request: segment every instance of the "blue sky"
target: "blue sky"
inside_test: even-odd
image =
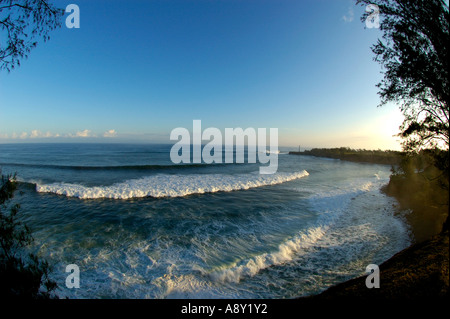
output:
[[[374,60],[370,47],[381,35],[378,29],[366,29],[360,19],[364,8],[355,6],[352,0],[138,0],[72,0],[52,2],[63,9],[72,2],[80,7],[80,29],[62,28],[51,33],[50,42],[40,42],[18,69],[0,73],[0,142],[124,142],[167,143],[172,129],[183,126],[192,131],[192,120],[202,119],[202,127],[278,128],[280,146],[326,147],[346,146],[358,148],[400,149],[398,138],[394,137],[402,118],[396,105],[388,105],[380,108],[376,85],[382,77],[381,68]]]

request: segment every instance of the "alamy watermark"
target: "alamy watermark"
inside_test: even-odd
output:
[[[369,274],[366,279],[365,283],[367,288],[371,289],[374,288],[380,288],[380,271],[378,265],[374,264],[369,264],[366,268],[366,272],[369,273]]]
[[[202,161],[207,164],[216,163],[245,163],[245,145],[247,148],[247,159],[248,163],[256,163],[258,158],[259,163],[268,164],[268,166],[261,166],[259,170],[260,174],[275,174],[278,168],[278,128],[270,128],[270,132],[269,145],[267,145],[267,128],[255,128],[225,128],[224,140],[225,148],[225,153],[223,159],[223,137],[222,133],[219,129],[212,127],[206,128],[202,133],[201,120],[194,120],[193,125],[192,140],[189,130],[181,127],[173,129],[170,135],[170,140],[179,140],[172,147],[170,153],[171,161],[176,164],[181,163],[202,163]],[[202,147],[202,141],[208,141],[208,143]],[[191,145],[192,147],[192,161],[191,158]]]
[[[66,18],[65,23],[66,27],[70,29],[75,28],[80,28],[80,10],[78,5],[74,4],[70,4],[66,7],[65,11],[66,13],[70,13]]]
[[[70,273],[66,278],[65,285],[66,283],[66,287],[70,289],[75,288],[80,288],[80,271],[79,267],[75,264],[68,264],[65,269],[66,273]]]
[[[66,13],[70,13],[66,18],[65,23],[67,28],[71,29],[74,28],[80,28],[80,7],[76,4],[68,4],[65,10]],[[368,4],[365,9],[366,12],[371,13],[366,17],[365,23],[367,28],[380,28],[380,11],[378,6],[374,4]]]

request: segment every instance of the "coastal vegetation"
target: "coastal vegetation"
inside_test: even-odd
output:
[[[394,197],[398,200],[401,210],[411,210],[415,213],[407,215],[408,222],[412,224],[415,240],[422,241],[442,231],[448,230],[449,224],[448,218],[449,198],[449,166],[448,151],[437,149],[429,149],[423,150],[416,154],[407,152],[355,149],[344,147],[340,148],[315,148],[301,152],[289,152],[289,154],[330,158],[354,162],[391,165],[391,174],[389,182],[383,189],[386,194]]]
[[[405,116],[399,135],[403,140],[404,152],[355,150],[349,148],[317,149],[289,154],[327,157],[351,161],[392,165],[392,175],[384,190],[388,195],[395,196],[403,209],[409,209],[413,212],[406,216],[412,226],[417,243],[381,265],[382,279],[382,289],[367,289],[362,278],[339,285],[325,292],[321,298],[366,296],[370,297],[374,295],[387,299],[396,297],[439,296],[448,295],[448,280],[449,268],[448,239],[449,217],[448,211],[449,177],[449,93],[448,72],[449,14],[447,1],[442,0],[357,0],[356,3],[363,6],[376,5],[382,17],[380,26],[383,36],[372,48],[374,59],[383,67],[384,77],[378,85],[381,100],[380,106],[396,102]],[[0,297],[49,298],[57,285],[48,278],[50,268],[48,263],[25,250],[33,241],[31,230],[18,219],[20,205],[12,203],[16,186],[15,176],[1,176],[0,187]],[[56,9],[44,0],[0,1],[0,30],[7,34],[5,45],[0,48],[0,69],[9,71],[20,65],[20,61],[38,44],[36,38],[41,37],[46,41],[50,30],[60,27],[63,11]],[[360,18],[364,23],[371,13],[367,12]]]
[[[431,298],[435,301],[448,296],[449,285],[449,105],[448,60],[447,56],[449,40],[449,12],[448,3],[442,0],[357,0],[356,3],[365,6],[376,6],[381,14],[380,28],[384,36],[371,48],[375,56],[374,60],[382,65],[384,70],[384,77],[378,85],[381,101],[380,106],[393,102],[398,104],[405,117],[398,134],[403,140],[403,152],[352,150],[348,148],[328,149],[315,149],[303,152],[293,152],[289,154],[319,156],[359,162],[367,162],[393,165],[389,183],[383,189],[387,194],[395,197],[400,204],[400,208],[411,210],[407,217],[417,243],[398,253],[379,267],[383,280],[382,289],[367,289],[364,276],[337,285],[316,296],[306,299],[317,301],[356,298],[367,300],[381,299],[388,300],[419,298],[423,301]],[[367,11],[360,19],[365,23],[372,13]]]
[[[446,219],[442,231],[448,230],[449,140],[449,101],[450,97],[447,54],[449,42],[449,11],[448,2],[440,0],[357,0],[355,4],[364,6],[373,5],[377,6],[380,13],[382,37],[371,48],[374,55],[374,60],[382,66],[384,78],[377,84],[381,107],[389,103],[396,103],[405,117],[398,136],[402,138],[404,155],[397,168],[393,169],[393,173],[386,191],[397,197],[402,205],[418,211],[427,211],[429,220],[440,220],[440,214],[434,214],[435,210],[442,212]],[[369,19],[370,13],[365,12],[360,21],[365,22]]]
[[[397,167],[393,167],[389,182],[383,190],[389,195],[394,197],[398,200],[401,209],[410,209],[415,213],[407,215],[408,222],[412,225],[412,227],[416,241],[422,241],[442,231],[448,231],[449,227],[449,190],[448,151],[436,150],[424,150],[417,154],[411,155],[405,155],[400,163]]]
[[[56,7],[47,0],[30,0],[10,1],[0,0],[0,30],[5,37],[0,46],[0,70],[5,70],[9,71],[13,70],[19,66],[22,59],[26,59],[31,50],[36,47],[41,38],[45,43],[50,37],[49,32],[61,27],[64,10]]]
[[[288,154],[297,155],[306,155],[311,156],[331,158],[338,159],[355,162],[363,162],[381,164],[397,165],[401,162],[404,152],[394,151],[390,151],[357,149],[353,149],[346,147],[342,147],[338,148],[314,148],[310,150],[306,150],[302,152],[296,152],[292,151]]]
[[[36,299],[49,298],[57,286],[55,282],[49,279],[50,265],[44,260],[39,259],[37,255],[28,252],[29,245],[33,242],[32,230],[19,219],[20,205],[11,203],[17,188],[16,176],[2,175],[0,170],[0,282],[0,298],[29,298]],[[31,50],[36,47],[40,40],[46,41],[50,38],[49,33],[62,25],[61,21],[64,13],[63,9],[57,8],[46,0],[36,0],[4,1],[0,0],[0,30],[5,37],[0,46],[0,70],[5,70],[9,72],[20,66],[20,61],[27,58]]]
[[[379,107],[393,102],[398,105],[404,116],[399,135],[403,141],[403,149],[408,152],[417,153],[421,150],[439,148],[449,150],[449,104],[450,94],[449,89],[448,60],[447,56],[449,41],[449,11],[448,2],[443,0],[357,0],[356,3],[364,7],[376,5],[380,13],[380,29],[383,36],[370,48],[374,54],[374,60],[381,65],[384,78],[377,84],[380,101]],[[370,12],[365,12],[360,19],[364,23],[370,18]]]
[[[14,176],[9,175],[7,176],[1,175],[0,186],[0,294],[0,298],[46,299],[52,297],[51,294],[56,288],[57,284],[49,278],[49,273],[51,269],[47,261],[38,258],[36,254],[27,252],[27,249],[33,241],[33,237],[31,233],[31,229],[20,221],[18,214],[20,210],[20,205],[16,203],[11,203],[17,188],[17,183]]]
[[[384,34],[371,49],[375,55],[374,60],[383,66],[384,77],[377,85],[381,99],[380,106],[392,102],[398,104],[405,118],[398,135],[403,139],[403,147],[404,153],[395,167],[393,166],[389,183],[384,190],[388,195],[395,196],[403,209],[409,209],[413,212],[408,215],[417,243],[394,256],[379,267],[384,281],[383,289],[366,289],[364,276],[341,284],[331,288],[319,295],[315,299],[358,298],[368,299],[379,298],[385,299],[414,298],[433,298],[437,300],[448,295],[449,281],[449,147],[449,79],[448,75],[449,13],[448,2],[441,0],[356,0],[357,5],[376,7],[381,15],[380,31]],[[340,151],[313,151],[321,156],[361,161],[376,159],[363,152],[352,154],[346,150]],[[366,11],[361,18],[362,23],[371,18],[372,13]]]
[[[390,258],[379,266],[382,279],[381,289],[367,289],[366,284],[366,276],[361,276],[334,286],[317,295],[300,299],[309,303],[342,300],[372,300],[376,299],[389,300],[405,300],[417,299],[438,301],[448,296],[449,286],[449,156],[448,150],[432,149],[424,149],[417,153],[407,152],[358,150],[342,147],[343,148],[319,149],[301,152],[291,152],[289,154],[325,157],[355,162],[386,164],[392,165],[389,183],[381,189],[388,195],[393,196],[399,203],[399,213],[409,212],[404,215],[411,228],[414,241],[413,245]]]

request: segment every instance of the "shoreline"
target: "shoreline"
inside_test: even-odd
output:
[[[380,191],[386,195],[395,199],[399,205],[396,210],[395,215],[401,215],[410,227],[413,237],[413,244],[425,241],[441,233],[442,231],[446,216],[440,208],[435,206],[414,205],[403,195],[394,192],[390,189],[390,185],[386,184],[380,188]]]
[[[411,228],[413,235],[413,243],[418,243],[428,239],[441,232],[443,224],[447,216],[448,210],[448,206],[444,205],[439,205],[429,201],[414,198],[411,194],[421,191],[420,187],[414,187],[415,181],[393,179],[391,174],[389,183],[381,187],[380,191],[386,195],[393,198],[397,201],[399,206],[395,214],[403,216]],[[290,151],[289,155],[300,155],[329,158],[352,162],[391,165],[398,165],[401,159],[402,152],[392,151],[378,151],[354,150],[347,148],[335,148],[333,149],[313,149],[309,151],[298,152]],[[440,196],[447,196],[441,193]]]
[[[436,302],[448,298],[449,278],[449,231],[444,231],[422,242],[413,244],[409,247],[397,253],[379,266],[380,272],[380,287],[370,289],[366,287],[366,282],[367,276],[363,275],[335,285],[316,295],[297,298],[303,301],[330,301],[354,299],[365,300],[399,300],[432,299]]]
[[[365,163],[379,164],[390,165],[397,165],[400,163],[402,156],[403,152],[391,151],[385,151],[355,150],[348,148],[340,148],[324,149],[314,148],[308,151],[299,152],[295,151],[291,151],[287,154],[292,155],[299,155],[321,157],[343,160],[352,162]]]
[[[298,300],[311,302],[345,300],[353,299],[366,301],[375,299],[387,301],[392,300],[412,300],[419,299],[423,301],[428,298],[438,302],[449,296],[449,230],[442,230],[449,207],[439,207],[430,203],[411,200],[413,192],[409,187],[410,181],[399,183],[390,179],[389,183],[381,187],[380,191],[386,195],[395,199],[399,205],[394,214],[402,215],[411,230],[413,242],[410,246],[398,252],[380,265],[380,289],[370,289],[366,287],[367,275],[360,276],[329,287],[324,291],[315,295],[299,297]],[[384,159],[369,156],[351,157],[331,153],[326,156],[322,154],[320,157],[334,158],[347,161],[380,164],[387,164]],[[289,154],[299,155],[318,156],[312,153],[296,152],[289,152]],[[391,159],[391,165],[397,162],[398,158],[396,154]]]
[[[365,301],[376,300],[390,301],[407,300],[418,300],[422,301],[429,300],[440,303],[447,299],[449,295],[449,230],[437,232],[420,224],[424,218],[423,214],[418,216],[416,211],[412,211],[404,217],[410,227],[413,236],[411,245],[393,255],[379,265],[380,283],[379,289],[367,289],[366,282],[368,274],[349,279],[343,282],[336,284],[317,294],[299,297],[296,300],[311,302],[352,301],[357,300]],[[401,207],[396,212],[402,214]],[[417,233],[420,237],[416,238]],[[387,194],[387,196],[396,197]]]

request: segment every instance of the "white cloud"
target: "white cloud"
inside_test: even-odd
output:
[[[112,129],[110,130],[109,130],[105,132],[104,131],[103,137],[113,137],[117,136],[117,132],[113,129]]]
[[[52,133],[48,132],[44,133],[38,130],[32,130],[30,136],[30,138],[46,138],[53,137]]]
[[[91,130],[86,129],[82,131],[78,131],[73,137],[81,137],[85,138],[90,137],[96,137],[94,136],[96,135],[92,134]]]
[[[41,137],[42,134],[43,133],[38,130],[32,130],[30,136],[30,138],[37,138]]]
[[[18,134],[15,132],[13,132],[11,136],[12,139],[26,139],[28,137],[28,133],[27,132],[23,132],[19,134]]]
[[[344,21],[345,22],[352,22],[354,19],[354,12],[352,7],[349,7],[347,14],[342,17],[342,18]]]
[[[57,134],[52,134],[52,133],[48,131],[45,133],[44,133],[39,130],[32,130],[29,136],[29,138],[47,138],[58,137],[61,135]]]
[[[0,139],[33,139],[56,138],[99,138],[97,137],[109,138],[116,137],[118,132],[114,129],[108,130],[101,134],[95,133],[88,129],[81,130],[74,133],[53,133],[49,131],[43,132],[37,129],[34,129],[29,132],[24,131],[20,133],[12,132],[14,133],[0,133]]]

